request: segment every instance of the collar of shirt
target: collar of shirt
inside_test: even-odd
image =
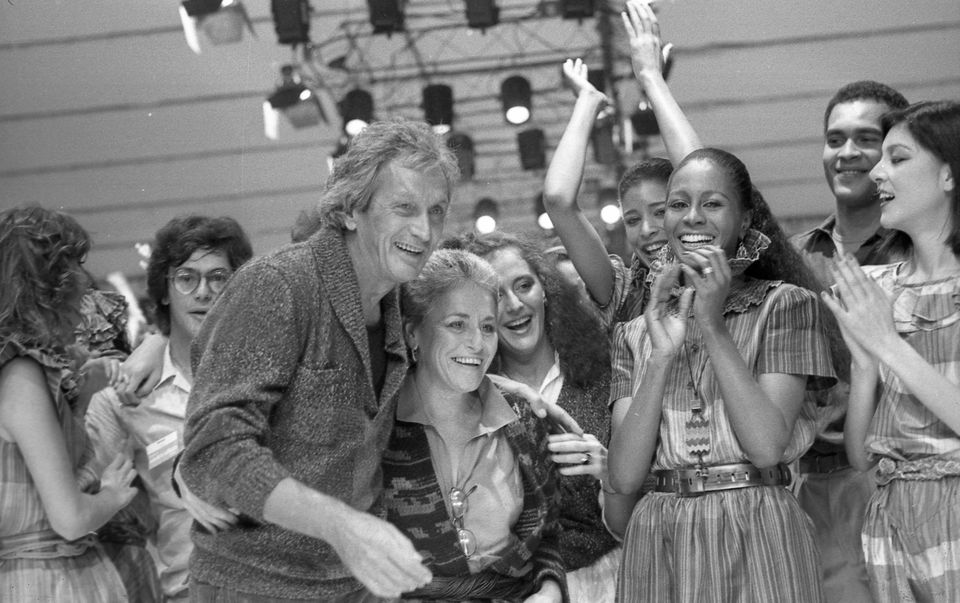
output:
[[[559,355],[555,351],[555,361],[545,376],[538,390],[538,392],[544,401],[551,404],[557,404],[564,381],[564,378],[559,365]]]
[[[154,388],[154,392],[163,387],[170,384],[188,393],[191,391],[191,383],[175,365],[172,360],[169,343],[164,347],[163,362],[160,379]]]
[[[481,416],[477,431],[474,437],[493,433],[507,425],[519,420],[516,414],[497,388],[485,377],[478,390],[482,406]],[[422,407],[418,403],[418,394],[411,376],[407,381],[401,391],[396,414],[397,420],[412,423],[417,423],[427,426],[435,427],[434,423]]]

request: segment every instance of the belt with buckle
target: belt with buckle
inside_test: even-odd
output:
[[[827,474],[852,467],[845,451],[839,451],[834,453],[824,454],[809,453],[799,459],[799,472],[804,473]]]
[[[787,486],[791,480],[791,470],[783,463],[771,467],[759,468],[750,463],[734,463],[730,464],[717,465],[671,470],[659,470],[654,472],[656,479],[655,491],[673,493],[680,497],[698,496],[710,492],[760,486]]]

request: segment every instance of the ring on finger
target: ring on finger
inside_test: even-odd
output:
[[[591,454],[587,452],[588,453],[584,453],[584,458],[581,462],[582,465],[586,465],[590,463],[592,458]]]
[[[710,266],[706,266],[701,272],[702,276],[707,276],[713,273],[714,272],[714,268]]]

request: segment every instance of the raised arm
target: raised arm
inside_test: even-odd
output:
[[[657,119],[660,131],[670,160],[675,165],[690,152],[702,147],[700,140],[689,121],[674,98],[663,76],[664,54],[657,18],[649,4],[641,0],[628,0],[626,10],[621,14],[625,29],[630,42],[632,64],[635,76],[642,87]]]
[[[601,238],[581,210],[577,202],[577,198],[584,171],[585,155],[597,114],[606,103],[606,97],[587,80],[587,67],[579,59],[566,61],[563,66],[565,78],[575,92],[577,98],[572,115],[551,160],[544,182],[544,205],[558,235],[591,296],[603,307],[610,303],[614,285],[613,269]]]
[[[71,460],[57,415],[54,402],[50,395],[42,369],[35,361],[25,358],[16,358],[0,368],[0,437],[15,443],[22,455],[53,529],[66,540],[74,540],[100,527],[132,500],[137,490],[129,486],[135,475],[130,459],[120,456],[114,458],[101,475],[101,488],[97,494],[88,494],[80,491],[77,485]]]

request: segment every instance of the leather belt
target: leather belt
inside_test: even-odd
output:
[[[760,486],[787,486],[791,480],[791,473],[788,467],[782,463],[771,467],[759,468],[750,463],[736,463],[672,470],[659,470],[654,472],[656,479],[655,491],[673,493],[680,497],[698,496],[710,492]]]
[[[852,467],[845,451],[838,451],[838,452],[826,454],[813,454],[809,453],[799,459],[799,472],[804,473],[827,474]]]

